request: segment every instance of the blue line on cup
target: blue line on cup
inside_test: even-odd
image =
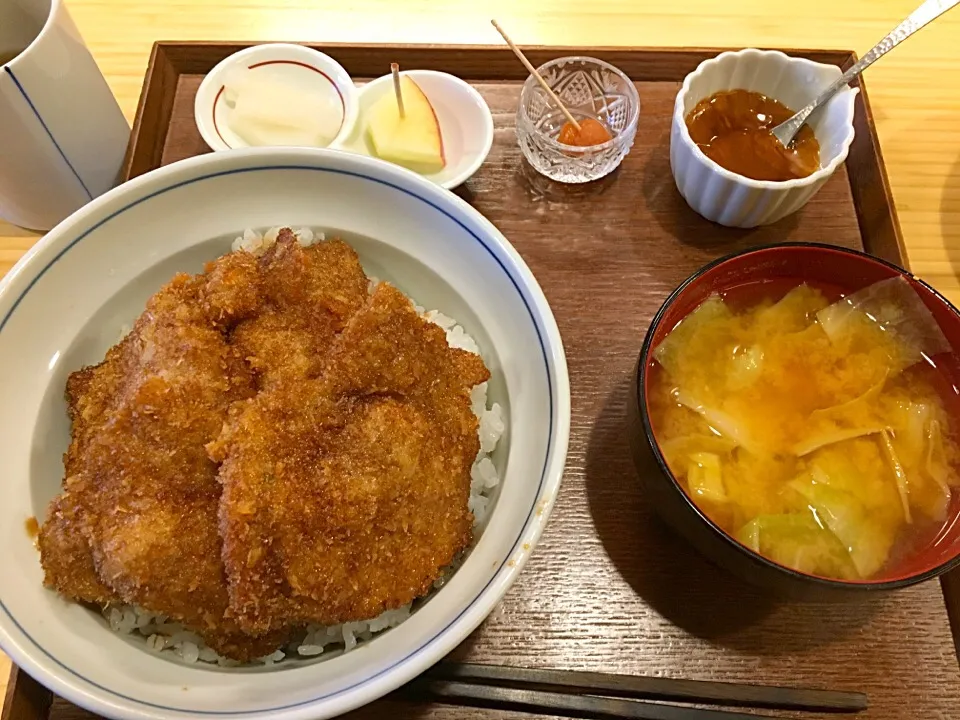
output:
[[[8,73],[19,91],[40,123],[61,157],[79,182],[87,196],[89,200],[93,200],[93,195],[90,191],[80,175],[67,156],[57,141],[22,85],[13,72],[8,66],[4,66],[4,70]]]

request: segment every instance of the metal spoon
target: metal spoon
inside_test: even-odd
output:
[[[851,67],[837,80],[817,96],[815,100],[796,113],[790,118],[774,128],[771,133],[785,146],[789,146],[795,136],[810,115],[850,81],[877,60],[913,34],[958,4],[960,0],[927,0]]]

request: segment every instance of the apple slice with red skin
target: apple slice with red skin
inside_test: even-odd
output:
[[[442,136],[435,111],[428,99],[416,82],[407,75],[400,75],[400,85],[405,115],[401,116],[395,93],[387,92],[375,102],[369,112],[367,132],[375,153],[380,158],[425,174],[436,173],[446,166]]]

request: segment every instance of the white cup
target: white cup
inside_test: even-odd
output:
[[[61,0],[0,0],[0,218],[27,229],[48,230],[87,202],[113,187],[118,179],[129,136],[129,125]]]
[[[733,52],[729,51],[704,61],[685,78],[675,102],[670,145],[671,167],[677,187],[691,208],[707,219],[725,226],[747,228],[773,223],[798,210],[814,196],[846,158],[855,134],[854,124],[856,88],[844,87],[808,122],[819,143],[821,168],[806,177],[784,181],[768,181],[756,180],[731,172],[708,157],[690,136],[685,117],[700,101],[719,91],[739,89],[757,92],[780,101],[792,109],[802,108],[841,75],[839,67],[814,62],[805,58],[791,57],[779,51],[767,51],[749,48]]]

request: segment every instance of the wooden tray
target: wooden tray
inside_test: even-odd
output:
[[[960,670],[947,610],[952,609],[956,637],[960,639],[960,576],[900,591],[847,604],[799,604],[774,601],[710,565],[656,519],[640,492],[629,457],[624,419],[628,380],[650,318],[670,291],[699,266],[721,255],[750,246],[788,240],[812,240],[865,249],[890,261],[905,263],[899,229],[864,88],[857,99],[856,137],[846,163],[803,211],[772,226],[749,231],[728,230],[706,222],[688,208],[674,187],[667,156],[673,100],[684,76],[719,49],[662,50],[574,48],[530,49],[534,65],[562,55],[586,54],[608,60],[637,81],[642,107],[635,147],[612,177],[584,187],[558,186],[544,180],[523,165],[513,129],[520,85],[527,75],[508,49],[475,47],[318,45],[340,61],[357,80],[384,74],[393,60],[405,67],[445,70],[471,81],[485,97],[495,116],[494,150],[477,175],[457,191],[499,227],[528,262],[550,302],[564,338],[571,377],[573,410],[570,450],[562,492],[543,540],[514,588],[486,622],[454,653],[457,658],[481,662],[737,681],[819,686],[868,692],[871,708],[861,717],[945,719],[960,715]],[[244,44],[159,43],[154,47],[124,169],[128,178],[207,150],[193,122],[193,98],[204,73]],[[14,670],[2,720],[90,717]],[[496,713],[441,706],[412,707],[386,698],[351,717],[475,718]],[[856,59],[851,52],[790,51],[845,68]]]

